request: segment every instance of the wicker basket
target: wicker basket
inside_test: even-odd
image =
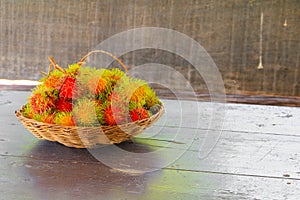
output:
[[[19,110],[15,110],[15,115],[30,132],[38,138],[44,140],[55,141],[69,147],[80,148],[91,148],[96,147],[97,144],[113,144],[120,143],[124,141],[128,140],[137,135],[141,133],[150,126],[161,117],[164,112],[164,106],[161,104],[157,112],[148,118],[141,120],[124,124],[111,126],[86,127],[76,126],[63,126],[55,124],[50,124],[42,122],[37,121],[33,119],[27,118],[22,115],[23,107]],[[85,61],[88,56],[94,53],[104,53],[112,57],[121,64],[127,74],[128,72],[126,66],[115,56],[105,51],[100,50],[96,50],[89,53],[80,60],[78,64],[82,65]],[[50,71],[51,67],[63,69],[59,67],[51,57],[49,57],[51,64],[49,68]]]
[[[153,123],[159,119],[164,112],[164,108],[165,107],[161,106],[158,112],[150,117],[146,119],[125,124],[110,126],[89,127],[69,126],[63,126],[54,124],[50,124],[41,122],[28,118],[24,117],[22,114],[22,109],[15,111],[16,116],[30,132],[38,138],[44,140],[55,141],[65,145],[65,146],[79,148],[92,148],[99,144],[109,144],[120,143],[124,141],[128,140],[137,135],[143,132],[146,128],[150,127]]]

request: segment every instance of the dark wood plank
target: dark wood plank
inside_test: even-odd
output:
[[[159,157],[172,160],[175,162],[169,167],[177,169],[205,171],[255,175],[259,176],[282,177],[286,174],[289,174],[290,178],[300,178],[299,157],[300,151],[299,149],[300,137],[276,135],[233,132],[223,132],[217,144],[207,158],[203,159],[199,158],[199,152],[205,135],[205,131],[200,131],[198,135],[194,135],[194,130],[188,129],[183,129],[186,131],[178,134],[184,134],[184,137],[180,137],[180,140],[174,138],[175,128],[164,128],[164,133],[148,139],[141,136],[136,138],[134,143],[123,143],[120,148],[135,149],[140,152],[149,147],[155,150],[159,149],[170,148]],[[45,155],[50,155],[55,159],[59,159],[61,154],[66,155],[63,159],[76,160],[80,159],[83,155],[73,152],[83,152],[80,150],[69,148],[61,148],[60,145],[55,145],[51,142],[40,142],[31,135],[25,131],[14,131],[17,130],[22,130],[22,126],[17,127],[15,124],[11,131],[1,134],[0,138],[1,142],[0,151],[0,155],[32,157],[36,159],[45,159]],[[40,154],[33,153],[28,151],[41,146],[44,147],[39,149]],[[184,154],[178,160],[175,155],[180,154]],[[192,141],[193,145],[189,146]]]
[[[203,129],[199,130],[193,127],[193,117],[187,116],[187,120],[189,124],[184,124],[185,127],[181,129],[179,134],[175,135],[178,130],[177,126],[167,126],[163,127],[155,126],[139,137],[142,138],[152,137],[149,139],[137,139],[137,142],[144,143],[148,145],[159,147],[171,146],[172,148],[181,152],[187,151],[186,156],[180,159],[192,160],[195,162],[190,169],[208,171],[207,170],[223,172],[234,173],[281,177],[285,173],[289,173],[291,177],[298,178],[299,174],[297,163],[299,163],[298,154],[299,135],[298,128],[300,117],[298,119],[298,108],[280,107],[260,106],[256,106],[229,104],[227,116],[224,127],[224,130],[217,145],[209,158],[209,162],[198,159],[198,152],[200,148],[207,130]],[[1,150],[1,154],[21,155],[25,148],[35,145],[35,138],[30,135],[14,117],[9,108],[12,106],[18,107],[13,102],[2,105],[8,113],[3,113],[5,117],[0,118],[0,122],[3,121],[1,139],[3,144]],[[168,110],[170,120],[168,122],[173,123],[176,119],[176,112],[172,113],[174,110]],[[193,112],[193,104],[196,102],[183,102],[191,106],[186,108],[186,112]],[[254,111],[246,116],[242,115],[239,118],[239,112],[243,113],[249,111],[251,107]],[[271,117],[275,120],[270,122],[264,117],[268,113],[272,113],[266,117]],[[172,101],[165,101],[166,107],[172,107]],[[257,120],[265,125],[261,127],[252,121]],[[5,144],[15,146],[8,151]],[[189,170],[188,166],[180,164],[181,168]],[[276,169],[265,167],[269,164],[277,167]],[[11,98],[3,98],[3,102],[9,102]],[[22,95],[18,98],[14,99],[14,101],[21,100]],[[224,161],[218,159],[222,154]],[[151,132],[157,133],[160,129],[160,133],[155,135]],[[201,166],[201,168],[192,168],[195,166]],[[30,146],[25,147],[22,142]],[[5,123],[5,118],[10,123]],[[243,121],[243,126],[238,125]],[[209,134],[215,130],[209,130]],[[26,95],[26,93],[15,93],[20,94]],[[236,130],[225,130],[231,128]],[[207,163],[214,163],[208,166]],[[12,116],[8,119],[6,116]],[[192,146],[188,145],[193,142]],[[252,160],[252,164],[248,163]],[[289,163],[286,168],[286,163]],[[276,130],[273,124],[275,124]]]
[[[170,150],[168,155],[167,153],[162,156],[167,157],[172,153],[185,153],[171,165],[172,168],[179,169],[195,170],[241,174],[245,174],[261,176],[282,177],[287,174],[292,178],[300,179],[300,157],[299,159],[300,151],[299,146],[300,140],[300,136],[291,136],[253,133],[224,131],[220,137],[218,143],[213,147],[211,152],[205,152],[211,149],[202,149],[202,145],[206,132],[204,131],[199,131],[196,135],[193,129],[184,129],[184,131],[178,134],[184,134],[185,137],[175,138],[176,128],[164,128],[163,134],[147,139],[136,139],[137,142],[160,146],[162,148],[166,148],[166,147],[175,149],[174,151]],[[209,153],[206,158],[202,159],[198,154],[203,151],[202,155],[205,153]],[[194,142],[189,146],[188,146],[191,141]]]
[[[293,199],[300,196],[299,187],[300,182],[299,151],[300,136],[299,132],[299,108],[248,105],[226,104],[227,113],[223,132],[212,152],[204,159],[199,159],[199,150],[207,132],[212,133],[219,130],[208,127],[210,106],[209,102],[200,102],[200,104],[190,101],[181,101],[185,109],[184,114],[186,118],[179,132],[178,117],[177,102],[164,100],[167,109],[167,114],[161,121],[131,142],[121,143],[118,147],[127,151],[138,153],[145,153],[155,150],[163,149],[167,150],[144,162],[144,166],[156,164],[179,157],[162,169],[154,172],[143,174],[122,173],[111,168],[98,161],[87,150],[70,148],[56,143],[38,140],[22,127],[14,115],[13,111],[21,106],[26,100],[28,92],[9,92],[1,91],[0,96],[0,174],[0,193],[7,199],[14,199],[22,196],[29,199],[51,199],[55,198],[72,199],[81,199],[85,197],[92,199],[154,199],[158,198],[183,199]],[[112,154],[111,158],[116,163],[126,164],[123,159],[131,158],[127,157],[121,158]],[[203,113],[196,118],[192,115],[195,113],[195,106],[199,106]],[[100,152],[110,152],[111,146],[101,147]],[[129,169],[135,170],[137,163],[130,163]],[[198,119],[201,119],[202,127],[194,126]]]
[[[163,117],[156,125],[176,127],[182,127],[202,129],[203,130],[212,129],[247,132],[264,133],[290,135],[300,135],[300,107],[267,106],[258,105],[236,104],[226,103],[228,104],[223,104],[207,102],[183,101],[164,100],[167,112]],[[214,126],[211,125],[213,117],[221,121]],[[220,109],[214,112],[213,114],[214,109]]]
[[[229,199],[297,199],[299,195],[300,180],[292,180],[263,177],[243,176],[231,174],[225,174],[206,172],[187,171],[170,169],[165,169],[155,172],[138,175],[134,175],[118,172],[111,169],[100,163],[89,163],[84,160],[76,162],[74,161],[57,161],[37,160],[28,158],[10,157],[6,157],[0,156],[0,191],[2,199],[38,199],[121,199]]]

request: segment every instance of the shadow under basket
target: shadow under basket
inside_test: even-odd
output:
[[[83,127],[77,126],[63,126],[55,124],[51,124],[37,121],[33,119],[27,118],[22,115],[23,108],[14,112],[16,116],[30,132],[38,138],[44,140],[54,141],[62,144],[69,147],[80,148],[91,148],[96,147],[97,144],[116,144],[128,140],[141,133],[147,128],[149,127],[161,117],[164,112],[164,108],[162,104],[157,113],[148,118],[141,120],[124,124],[112,126]]]

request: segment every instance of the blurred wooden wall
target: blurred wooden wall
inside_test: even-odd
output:
[[[236,94],[270,94],[294,96],[300,96],[300,36],[300,2],[295,0],[159,0],[50,0],[0,0],[0,78],[17,79],[40,79],[39,71],[47,71],[48,64],[47,55],[53,56],[62,67],[75,62],[102,41],[112,35],[132,28],[149,26],[169,28],[183,33],[198,41],[208,52],[213,58],[223,77],[227,93]],[[205,86],[199,75],[184,60],[176,59],[169,59],[170,63],[187,77],[193,84],[195,89],[200,92],[205,90]],[[259,60],[260,22],[261,12],[264,13],[262,40],[262,57],[264,70],[257,70]],[[163,52],[153,52],[149,51],[143,53],[158,60],[166,58]],[[138,59],[147,58],[147,56],[142,56]],[[133,62],[128,60],[127,63]]]

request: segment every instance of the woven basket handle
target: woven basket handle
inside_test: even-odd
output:
[[[107,55],[111,57],[119,63],[123,68],[126,73],[129,74],[128,70],[124,63],[117,57],[111,53],[103,50],[96,50],[92,51],[85,55],[77,64],[81,66],[82,65],[84,64],[86,60],[91,54],[98,53],[102,53]]]

